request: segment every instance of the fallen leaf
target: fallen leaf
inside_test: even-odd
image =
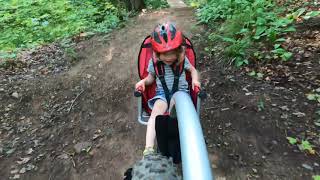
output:
[[[10,149],[7,151],[6,152],[7,155],[11,155],[15,150],[15,148],[11,148],[13,149]]]
[[[19,174],[15,174],[13,178],[11,179],[19,179],[20,177],[20,175]]]
[[[30,162],[28,161],[32,158],[28,157],[24,157],[26,158],[21,158],[19,159],[21,160],[16,162],[21,165],[22,164],[26,164],[24,163]]]
[[[279,117],[282,119],[287,119],[288,117],[288,115],[287,114],[283,114]]]
[[[306,164],[302,164],[302,168],[303,167],[306,169],[313,171],[313,167],[309,166],[311,165]]]
[[[295,113],[291,113],[294,115],[298,117],[305,117],[306,115],[306,114],[301,112],[297,112]]]
[[[286,106],[281,106],[280,109],[282,110],[289,111],[289,108]]]
[[[17,169],[12,170],[10,172],[11,174],[15,174],[18,173],[19,170]]]
[[[17,92],[13,92],[12,94],[12,98],[13,97],[17,99],[19,98],[19,94]]]
[[[36,169],[36,166],[32,164],[27,164],[27,166],[26,170],[29,171],[33,169]]]
[[[33,153],[31,152],[35,151],[31,148],[29,148],[26,153],[29,155]]]
[[[310,149],[308,150],[311,155],[315,155],[316,151],[314,149]]]
[[[256,170],[258,169],[253,168],[252,167],[252,171],[255,173],[259,172]]]
[[[26,172],[26,168],[24,167],[18,172],[21,174],[25,173]]]

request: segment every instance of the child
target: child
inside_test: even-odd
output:
[[[192,90],[196,86],[200,87],[199,79],[197,70],[191,65],[188,59],[185,55],[185,50],[182,44],[184,39],[181,31],[177,30],[175,26],[171,23],[167,23],[156,26],[151,36],[151,40],[152,48],[155,54],[156,62],[151,59],[149,62],[148,71],[148,76],[140,81],[135,86],[135,88],[144,91],[146,85],[151,85],[156,79],[156,95],[148,101],[148,105],[152,111],[148,122],[146,136],[146,144],[143,156],[154,153],[154,142],[156,137],[155,126],[155,122],[156,116],[164,114],[167,110],[171,108],[174,102],[170,99],[176,91],[183,91],[188,92],[188,84],[186,80],[186,75],[184,70],[191,72],[192,82]],[[154,65],[158,67],[158,73],[160,68],[163,73],[163,78],[156,75],[155,69]],[[174,80],[177,75],[177,69],[182,66],[184,68],[182,72],[179,73],[178,80]]]

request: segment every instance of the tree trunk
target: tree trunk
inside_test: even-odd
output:
[[[126,5],[128,10],[131,11],[139,11],[143,9],[145,7],[144,0],[125,0]]]

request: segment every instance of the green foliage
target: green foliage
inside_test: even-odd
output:
[[[320,127],[320,110],[319,108],[316,112],[316,116],[317,116],[315,121],[314,124],[319,127]]]
[[[258,107],[258,111],[261,111],[265,109],[264,103],[263,99],[259,99],[257,107]]]
[[[296,138],[291,137],[287,137],[287,139],[291,145],[297,145],[300,150],[300,151],[307,152],[310,154],[314,155],[316,153],[314,149],[313,148],[314,146],[310,144],[311,143],[307,140],[304,140],[300,141]]]
[[[319,102],[320,102],[320,94],[308,94],[307,97],[309,100],[315,100]]]
[[[274,53],[274,57],[275,59],[279,57],[284,61],[285,61],[289,60],[292,56],[292,53],[291,52],[287,52],[285,49],[281,48],[281,44],[275,44],[274,46],[274,50],[270,51],[273,53]]]
[[[196,7],[196,8],[200,7],[208,2],[205,0],[187,0],[186,3],[192,7]]]
[[[320,180],[320,175],[314,175],[316,176],[312,176],[313,180]]]
[[[309,143],[310,142],[306,140],[302,140],[302,143],[298,146],[300,150],[305,151],[306,151],[306,150],[310,152],[310,151],[314,150],[312,148],[313,146]]]
[[[147,7],[151,9],[158,9],[165,8],[169,7],[169,5],[166,0],[146,0],[144,1]]]
[[[71,58],[71,62],[75,62],[77,58],[77,54],[74,48],[70,47],[66,47],[65,50],[66,55]]]
[[[288,137],[287,138],[288,140],[291,145],[293,145],[297,143],[297,139],[296,138]]]
[[[258,73],[254,71],[250,71],[252,72],[248,73],[249,76],[254,77],[260,80],[263,78],[264,74],[259,72]]]
[[[210,24],[217,22],[222,22],[222,24],[218,30],[218,32],[211,36],[217,37],[221,40],[226,43],[227,47],[224,52],[229,56],[235,57],[234,65],[239,66],[247,64],[252,60],[275,59],[280,59],[284,61],[288,61],[292,57],[292,53],[289,52],[280,44],[287,40],[283,38],[285,34],[296,31],[292,23],[298,18],[301,17],[306,19],[320,14],[318,11],[306,13],[306,10],[302,8],[286,16],[282,16],[286,10],[278,6],[273,1],[265,0],[208,0],[208,3],[199,8],[198,13],[198,18],[201,23]],[[260,47],[260,42],[264,42],[269,51],[264,50],[262,51]]]
[[[200,9],[199,10],[198,15],[200,22],[208,23],[212,21],[219,20],[225,20],[231,18],[233,14],[240,11],[245,9],[246,6],[250,6],[251,1],[245,0],[209,0],[207,4]]]
[[[320,103],[320,88],[313,90],[312,92],[307,94],[307,99],[312,101],[316,101],[316,102]]]
[[[313,17],[319,16],[320,15],[320,11],[313,11],[306,13],[305,16],[302,17],[307,20]]]
[[[120,21],[125,19],[126,15],[126,11],[120,5],[116,5],[107,0],[92,0],[88,1],[82,0],[78,1],[72,0],[39,0],[35,1],[31,0],[9,0],[5,1],[1,1],[0,4],[3,9],[0,12],[0,35],[0,53],[3,58],[9,52],[15,51],[20,48],[31,48],[44,43],[52,42],[58,39],[72,36],[81,32],[87,31],[98,32],[107,32],[118,25]]]

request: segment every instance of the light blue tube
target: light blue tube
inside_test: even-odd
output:
[[[179,133],[181,150],[183,173],[183,180],[213,180],[214,178],[212,174],[210,163],[208,158],[208,154],[203,136],[203,134],[198,115],[192,102],[190,95],[182,91],[178,91],[173,97],[174,98],[177,117],[178,119]]]

